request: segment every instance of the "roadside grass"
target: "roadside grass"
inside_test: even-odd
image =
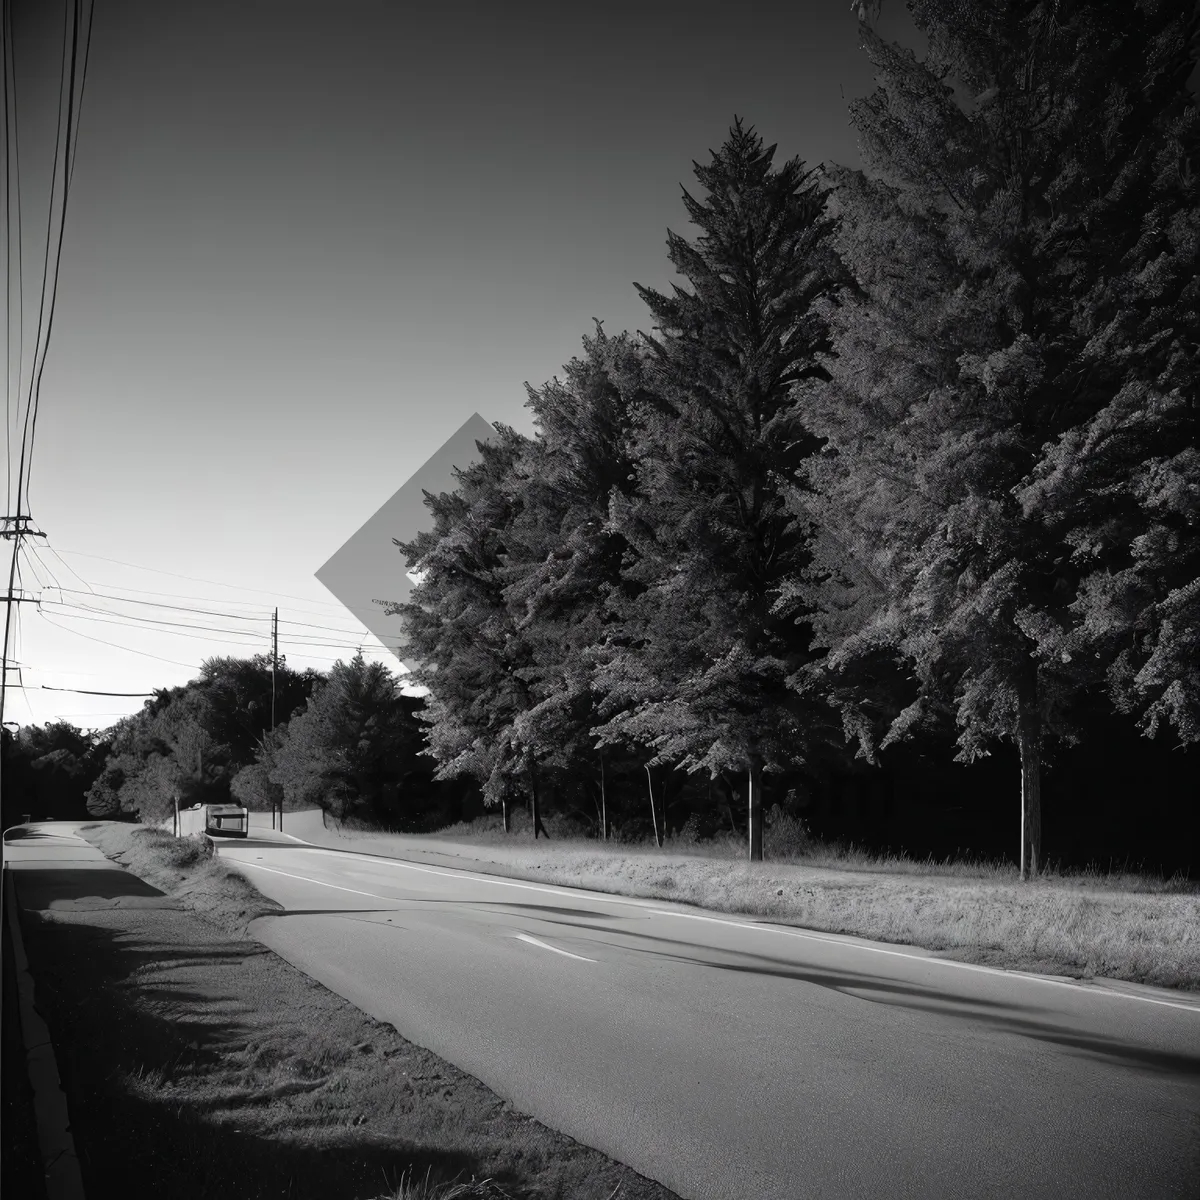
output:
[[[663,847],[572,837],[570,824],[548,821],[551,838],[534,842],[526,813],[517,811],[508,835],[495,814],[429,834],[396,836],[397,847],[413,848],[433,839],[480,848],[480,859],[517,877],[623,895],[672,900],[726,913],[758,916],[807,929],[914,946],[963,961],[1086,979],[1096,977],[1200,991],[1200,885],[1181,876],[1166,879],[1131,871],[1069,870],[1053,865],[1034,881],[1020,883],[1015,865],[997,861],[915,860],[898,855],[878,856],[854,847],[809,842],[795,823],[778,821],[764,830],[765,863],[746,863],[744,843],[727,834],[705,842],[671,837]],[[371,835],[372,842],[387,841],[389,835]]]
[[[202,844],[138,826],[99,824],[82,827],[81,835],[147,882],[216,920],[203,925],[175,908],[40,913],[32,931],[46,964],[70,963],[71,987],[59,981],[49,992],[55,1004],[74,1006],[50,1026],[73,1030],[80,1049],[68,1047],[94,1110],[76,1112],[77,1138],[102,1138],[98,1150],[119,1171],[126,1161],[148,1194],[240,1200],[271,1196],[344,1200],[674,1200],[668,1189],[522,1114],[476,1079],[402,1037],[251,939],[241,921],[252,912],[277,911],[243,879],[209,857]]]
[[[112,859],[155,887],[178,900],[191,911],[230,932],[244,931],[255,918],[281,911],[280,906],[260,893],[245,877],[213,855],[211,845],[199,837],[177,838],[152,827],[108,822],[82,825],[79,834]]]

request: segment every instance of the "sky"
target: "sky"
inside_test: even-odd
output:
[[[41,389],[29,491],[32,522],[47,534],[21,553],[21,594],[41,602],[18,604],[5,720],[102,728],[142,705],[142,697],[87,696],[83,691],[146,693],[195,678],[205,657],[269,652],[272,609],[279,607],[280,650],[291,666],[325,669],[362,646],[368,658],[399,665],[313,575],[473,413],[532,433],[524,384],[542,385],[578,354],[597,317],[609,332],[651,327],[633,281],[664,290],[673,278],[665,243],[668,227],[690,236],[680,189],[698,190],[691,167],[723,142],[736,113],[779,147],[776,158],[860,165],[846,104],[873,86],[848,0],[721,0],[405,4],[344,0],[97,0],[52,328]],[[36,317],[65,0],[13,0],[25,279],[26,362]],[[899,2],[885,4],[877,27],[884,36],[911,38],[911,22]]]

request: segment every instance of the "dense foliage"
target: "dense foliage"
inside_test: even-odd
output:
[[[3,792],[3,827],[19,823],[26,814],[65,819],[86,817],[84,797],[101,773],[109,750],[108,735],[92,731],[84,731],[64,720],[40,726],[26,725],[14,733],[5,727],[2,734]]]
[[[760,773],[771,770],[802,794],[847,740],[869,761],[906,738],[954,740],[966,763],[1011,743],[1021,758],[1021,863],[1028,873],[1039,867],[1042,767],[1055,741],[1071,746],[1111,709],[1188,743],[1200,738],[1197,394],[1197,105],[1185,82],[1196,61],[1196,19],[1189,4],[1145,1],[1125,8],[1059,0],[913,0],[910,8],[930,47],[924,60],[861,27],[878,88],[851,108],[867,170],[826,169],[823,188],[795,161],[773,170],[771,149],[740,122],[697,175],[707,195],[683,199],[700,238],[668,237],[669,257],[685,282],[669,296],[641,288],[657,333],[639,344],[600,335],[533,406],[533,439],[504,430],[453,494],[429,499],[436,526],[402,551],[427,574],[407,613],[429,690],[430,744],[442,774],[475,774],[493,801],[552,765],[565,793],[585,787],[608,751],[617,770],[643,765],[656,832],[652,767],[702,771],[726,790],[746,776],[751,857],[758,855]]]
[[[1048,738],[1076,739],[1088,692],[1106,681],[1122,709],[1143,712],[1149,733],[1167,719],[1187,741],[1196,739],[1197,424],[1197,260],[1196,105],[1181,88],[1191,62],[1185,5],[1116,6],[1007,0],[964,6],[938,0],[917,0],[910,7],[931,48],[925,61],[864,31],[879,88],[852,108],[868,172],[831,171],[841,253],[862,293],[832,316],[836,354],[830,386],[810,389],[826,451],[809,475],[817,496],[807,508],[841,534],[861,572],[884,582],[858,624],[836,640],[826,675],[867,754],[883,717],[883,746],[952,715],[963,760],[988,754],[995,738],[1017,745],[1022,765],[1022,864],[1036,873],[1040,852],[1041,759]],[[912,668],[916,693],[895,713],[861,682],[890,655]]]

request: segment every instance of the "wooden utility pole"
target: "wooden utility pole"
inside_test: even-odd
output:
[[[271,730],[273,735],[276,721],[276,673],[278,654],[278,608],[276,607],[273,614],[272,637],[271,682]],[[279,831],[283,832],[283,802],[281,797],[279,807]],[[274,829],[274,812],[272,825]]]
[[[30,518],[20,514],[18,504],[18,515],[14,517],[7,516],[3,518],[4,526],[0,533],[0,537],[12,540],[13,545],[8,583],[5,600],[5,613],[3,643],[0,653],[0,730],[2,732],[6,702],[8,662],[13,605],[22,602],[34,602],[33,597],[18,597],[14,593],[17,563],[21,538],[27,536],[45,537],[45,533],[27,528]],[[0,761],[0,796],[3,792],[3,763]],[[2,756],[3,736],[0,731],[0,756]]]
[[[17,516],[3,516],[4,527],[0,532],[0,538],[12,540],[13,545],[8,583],[5,600],[6,604],[3,645],[0,655],[0,728],[3,724],[6,697],[8,660],[13,604],[23,602],[35,602],[32,597],[17,597],[14,590],[20,542],[23,537],[46,537],[45,533],[28,527],[31,518],[18,512]]]

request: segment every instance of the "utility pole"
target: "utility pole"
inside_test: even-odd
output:
[[[35,602],[33,597],[19,597],[14,594],[16,571],[21,538],[25,536],[46,536],[43,532],[27,528],[30,518],[19,514],[19,504],[17,517],[4,516],[3,528],[0,532],[0,538],[12,539],[13,547],[6,597],[3,645],[0,649],[0,797],[3,793],[3,724],[6,700],[9,647],[13,605],[22,602]]]
[[[278,654],[278,608],[276,607],[273,614],[272,640],[271,681],[271,730],[273,735],[276,718],[275,714],[276,698],[276,673]],[[279,809],[279,831],[283,832],[283,802],[281,797]]]
[[[3,645],[0,655],[0,728],[3,724],[7,685],[8,658],[13,604],[23,602],[36,602],[32,597],[17,597],[14,591],[18,557],[21,539],[28,536],[45,537],[45,533],[28,527],[31,517],[19,513],[19,508],[17,516],[3,516],[4,527],[0,532],[0,538],[12,540],[13,546],[7,590]]]

